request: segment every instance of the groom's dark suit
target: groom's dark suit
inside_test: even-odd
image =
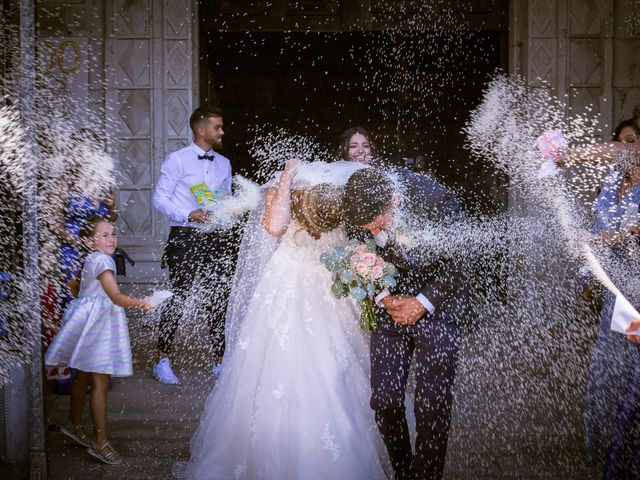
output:
[[[398,268],[400,275],[398,284],[393,293],[415,295],[422,293],[435,308],[434,314],[428,312],[414,325],[404,326],[396,323],[383,308],[377,307],[378,331],[371,334],[371,374],[372,390],[371,405],[391,459],[397,479],[436,479],[441,477],[445,461],[452,400],[452,388],[454,381],[459,338],[456,317],[462,303],[461,272],[448,260],[439,258],[417,261],[409,257],[401,246],[392,238],[388,238],[386,244],[378,248],[380,254]],[[423,212],[422,216],[438,220],[458,216],[459,208],[455,195],[430,177],[404,171],[399,174],[405,186],[405,201]],[[415,458],[412,453],[404,405],[409,369],[414,352],[416,380],[414,406],[417,434]],[[360,238],[368,232],[352,230],[351,235]]]

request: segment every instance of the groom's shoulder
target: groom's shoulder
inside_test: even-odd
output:
[[[436,196],[444,196],[455,195],[453,191],[441,183],[428,173],[414,172],[404,168],[400,168],[395,171],[401,185],[411,190],[416,190],[423,194],[428,194]]]

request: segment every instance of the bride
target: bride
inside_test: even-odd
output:
[[[368,480],[390,478],[390,466],[369,404],[370,392],[368,339],[361,333],[355,305],[347,300],[336,300],[331,293],[331,276],[319,260],[322,253],[347,242],[341,223],[341,189],[352,172],[364,166],[348,162],[302,164],[297,160],[289,160],[275,187],[267,189],[259,223],[254,212],[244,237],[227,318],[227,349],[224,360],[225,369],[207,400],[199,426],[191,442],[191,457],[181,474],[188,479]]]

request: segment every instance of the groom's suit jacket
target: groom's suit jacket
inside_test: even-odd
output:
[[[399,271],[398,284],[391,293],[403,293],[415,296],[421,293],[436,309],[436,313],[447,313],[446,317],[451,321],[463,316],[468,292],[464,286],[462,270],[451,257],[442,257],[430,258],[419,254],[420,252],[409,252],[390,235],[385,245],[377,249],[385,260],[393,263]],[[400,208],[411,213],[415,218],[446,222],[458,220],[463,217],[458,201],[454,193],[429,176],[402,169],[395,172],[403,192],[403,201]],[[355,227],[348,227],[349,235],[360,240],[372,237],[368,231]],[[382,309],[379,314],[386,315],[386,311]]]

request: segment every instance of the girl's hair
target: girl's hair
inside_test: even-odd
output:
[[[622,131],[625,127],[633,127],[634,130],[637,134],[637,128],[634,120],[633,118],[631,119],[624,120],[619,123],[615,129],[613,134],[612,141],[620,141],[620,135]]]
[[[83,240],[89,240],[93,237],[97,225],[102,222],[112,223],[100,215],[93,215],[82,221],[80,233],[80,238]],[[81,281],[87,254],[91,253],[89,248],[82,241],[81,259],[78,272],[77,273],[77,278]]]
[[[103,217],[99,215],[93,215],[82,221],[80,235],[81,239],[88,240],[92,238],[95,232],[96,226],[101,222],[112,223]]]
[[[343,219],[342,212],[342,190],[330,184],[324,183],[315,186],[308,190],[293,190],[291,193],[292,205],[291,207],[292,215],[312,237],[319,239],[321,234],[333,230],[339,226]]]
[[[371,154],[374,155],[375,149],[368,131],[362,127],[358,126],[350,128],[346,130],[340,135],[339,140],[339,145],[337,153],[338,158],[342,160],[349,160],[348,156],[349,152],[349,146],[351,138],[356,134],[360,134],[365,137],[366,137],[369,142],[371,149]]]

